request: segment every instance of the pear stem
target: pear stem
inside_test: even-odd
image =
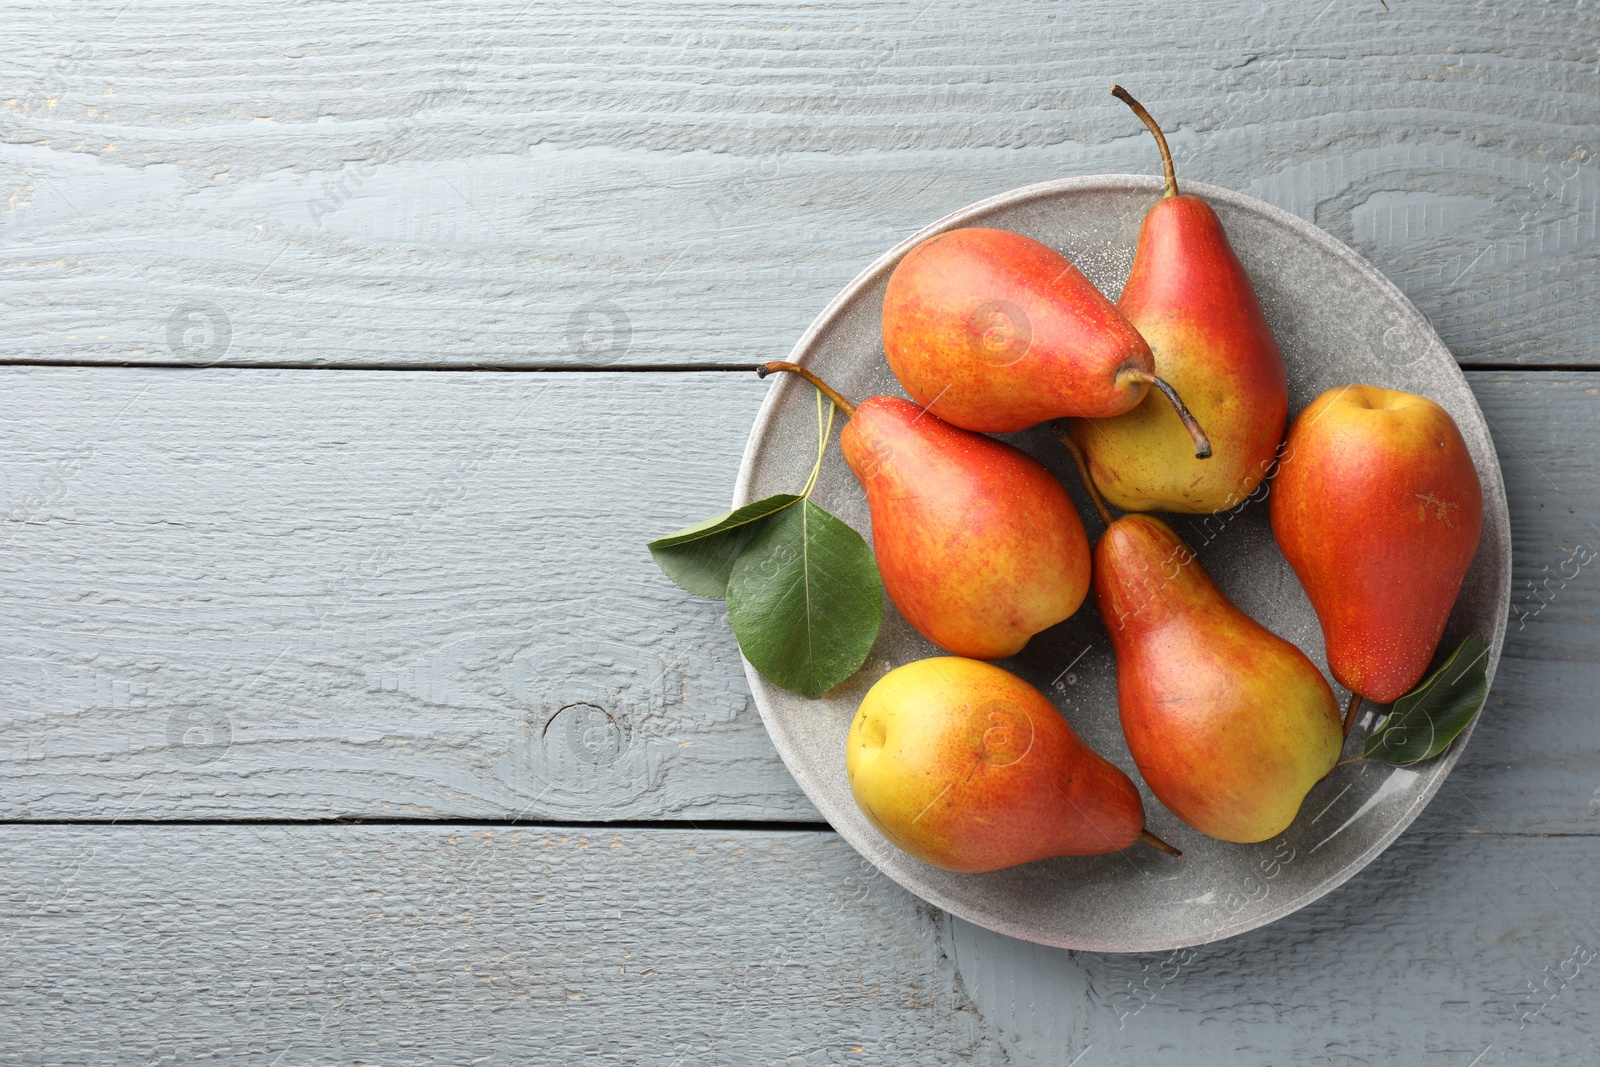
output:
[[[1174,166],[1168,144],[1162,130],[1146,109],[1129,93],[1119,85],[1112,85],[1111,94],[1126,104],[1147,127],[1153,134],[1158,144],[1162,159],[1165,179],[1164,197],[1173,197],[1178,195],[1178,191]]]
[[[1144,381],[1158,388],[1172,405],[1182,424],[1196,447],[1195,455],[1196,459],[1206,459],[1211,457],[1213,453],[1212,446],[1208,436],[1172,386],[1163,379],[1154,375],[1136,371],[1129,375],[1133,380]]]
[[[838,393],[810,371],[794,363],[785,361],[774,361],[758,365],[755,369],[758,377],[765,378],[769,373],[786,372],[797,374],[811,384],[825,396],[849,418],[855,414],[855,406],[846,400]]]
[[[1350,733],[1363,699],[1361,694],[1353,692],[1347,707],[1343,725],[1343,731],[1346,738]]]
[[[1160,851],[1176,857],[1180,857],[1184,854],[1180,850],[1156,836],[1147,829],[1141,829],[1138,840],[1143,843]]]
[[[1115,520],[1092,478],[1088,465],[1086,456],[1081,446],[1071,435],[1066,420],[1058,420],[1051,425],[1052,431],[1065,449],[1071,454],[1085,489],[1095,509],[1105,526],[1109,528]]]

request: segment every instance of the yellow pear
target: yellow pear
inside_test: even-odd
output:
[[[1043,858],[1115,852],[1138,840],[1169,852],[1177,851],[1144,830],[1144,809],[1137,789],[1125,774],[1086,745],[1039,690],[998,666],[966,658],[939,656],[907,664],[882,677],[864,697],[848,734],[846,766],[854,797],[870,821],[895,845],[926,863],[957,872],[991,871]]]

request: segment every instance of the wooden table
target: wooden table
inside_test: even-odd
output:
[[[1332,3],[708,3],[207,3],[111,0],[67,6],[24,0],[8,9],[3,90],[5,446],[0,451],[0,1060],[8,1064],[936,1064],[1508,1064],[1600,1062],[1600,640],[1596,640],[1600,395],[1600,19],[1592,5],[1355,0]],[[1182,175],[1243,190],[1311,219],[1366,255],[1410,295],[1458,357],[1494,429],[1514,511],[1517,615],[1482,723],[1452,780],[1403,839],[1349,885],[1271,928],[1182,954],[1117,957],[1046,951],[953,920],[882,879],[823,825],[774,754],[750,698],[720,603],[687,597],[653,568],[643,541],[723,506],[764,385],[743,367],[782,355],[832,293],[905,233],[982,196],[1049,177],[1156,169],[1150,138],[1105,91],[1117,79],[1167,123]]]

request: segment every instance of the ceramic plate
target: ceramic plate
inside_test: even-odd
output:
[[[898,884],[937,906],[997,932],[1049,945],[1102,952],[1158,951],[1206,943],[1267,924],[1312,902],[1353,876],[1401,834],[1440,787],[1469,739],[1464,733],[1442,757],[1412,769],[1362,762],[1340,768],[1310,792],[1295,823],[1280,838],[1250,846],[1213,841],[1179,822],[1142,787],[1151,830],[1184,850],[1180,860],[1138,846],[1108,856],[1046,860],[990,874],[953,874],[922,864],[885,840],[855,807],[845,773],[845,738],[865,690],[895,666],[940,653],[887,606],[883,629],[864,670],[815,702],[773,686],[745,664],[758,708],[783,760],[819,811],[859,851]],[[1182,190],[1202,196],[1216,209],[1256,288],[1289,368],[1291,418],[1327,388],[1356,381],[1427,395],[1451,412],[1465,438],[1484,485],[1484,522],[1480,546],[1446,630],[1444,648],[1473,631],[1488,643],[1491,683],[1503,641],[1510,594],[1510,542],[1504,485],[1486,424],[1459,368],[1420,312],[1376,269],[1331,236],[1284,210],[1234,192],[1185,180]],[[1162,190],[1159,178],[1098,175],[1029,186],[977,203],[913,235],[860,274],[820,315],[787,357],[817,372],[852,400],[882,393],[904,395],[885,364],[879,321],[886,281],[903,254],[930,235],[964,226],[998,227],[1029,235],[1065,254],[1114,300],[1126,278],[1141,218]],[[1321,632],[1309,602],[1271,537],[1264,503],[1211,517],[1168,516],[1220,587],[1238,606],[1326,667]],[[1113,655],[1091,594],[1075,617],[1035,637],[1021,655],[1002,663],[1048,694],[1079,735],[1140,782],[1118,725]],[[800,487],[815,457],[815,409],[809,384],[779,375],[753,427],[736,490],[735,504]],[[816,489],[817,502],[870,538],[870,517],[863,493],[838,453],[836,434]],[[1042,428],[1006,436],[1054,470],[1076,498],[1092,538],[1100,531],[1065,451]],[[1355,736],[1373,722],[1369,706]]]

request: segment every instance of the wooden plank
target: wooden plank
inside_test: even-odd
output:
[[[42,369],[4,371],[6,448],[0,457],[0,733],[0,819],[218,818],[817,819],[772,750],[746,688],[721,604],[683,595],[653,568],[643,541],[726,505],[747,428],[766,386],[745,375],[622,373],[568,375]],[[1600,438],[1600,374],[1472,373],[1499,444],[1512,503],[1518,614],[1486,716],[1462,764],[1420,825],[1431,830],[1600,831],[1600,728],[1586,695],[1600,685],[1597,475],[1592,455],[1570,443]]]
[[[750,375],[513,375],[29,369],[8,371],[0,571],[0,776],[5,782],[5,818],[442,816],[816,818],[771,749],[744,682],[721,602],[688,598],[654,569],[644,541],[727,506],[744,438],[767,386]]]
[[[851,1049],[918,1063],[993,1062],[978,1044],[983,1022],[969,1009],[932,924],[833,834],[579,833],[465,828],[136,828],[77,831],[0,828],[0,938],[0,1049],[8,1063],[215,1061],[257,1065],[525,1063],[862,1063]]]
[[[742,363],[781,355],[840,286],[905,234],[979,197],[1053,176],[1156,169],[1150,140],[1105,88],[1122,79],[1168,124],[1183,175],[1248,191],[1315,221],[1368,256],[1415,300],[1463,362],[1600,364],[1600,169],[1594,166],[1600,98],[1594,71],[1595,10],[1569,5],[1460,5],[1441,0],[1307,6],[1230,1],[1182,12],[1151,0],[1094,0],[1065,8],[1010,0],[962,9],[908,0],[801,6],[773,2],[587,5],[500,0],[457,7],[400,3],[214,9],[198,0],[172,0],[127,14],[121,1],[98,4],[67,32],[45,0],[12,6],[12,63],[0,78],[9,357],[40,360],[563,365]]]
[[[1082,1054],[1082,1064],[1160,1063],[1173,1052],[1181,1064],[1321,1065],[1357,1062],[1470,1066],[1593,1062],[1600,1051],[1594,959],[1600,955],[1594,837],[1539,838],[1411,833],[1402,838],[1353,881],[1270,927],[1202,948],[1128,957],[1066,953],[1023,944],[958,921],[949,924],[954,957],[968,995],[1020,1064],[1063,1064]]]
[[[1600,1001],[1594,995],[1597,839],[1409,834],[1350,885],[1269,928],[1185,953],[1118,957],[1068,953],[1009,942],[927,907],[884,880],[831,833],[442,827],[7,827],[0,837],[0,1057],[15,1064],[221,1062],[286,1067],[336,1063],[589,1062],[731,1064],[1150,1064],[1179,1048],[1183,1064],[1274,1065],[1374,1062],[1468,1065],[1591,1062],[1600,1050]]]

